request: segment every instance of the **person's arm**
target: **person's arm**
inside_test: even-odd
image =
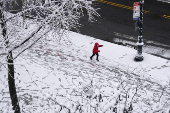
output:
[[[102,47],[104,45],[98,45],[98,47]]]

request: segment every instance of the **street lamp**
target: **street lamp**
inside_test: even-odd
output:
[[[144,44],[143,41],[142,33],[143,19],[143,12],[144,0],[140,0],[140,17],[138,21],[138,27],[139,31],[138,42],[136,43],[137,47],[137,53],[135,57],[135,61],[143,61],[144,58],[142,54],[142,48]]]

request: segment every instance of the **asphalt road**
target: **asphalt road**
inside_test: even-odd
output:
[[[96,0],[94,3],[96,8],[100,8],[98,11],[101,17],[97,18],[96,17],[97,21],[90,24],[87,20],[87,16],[83,17],[80,22],[83,26],[79,28],[79,32],[82,34],[95,37],[96,38],[111,42],[115,42],[114,38],[118,37],[118,38],[130,41],[135,42],[137,41],[137,37],[139,33],[138,31],[135,31],[135,22],[133,19],[133,11],[132,7],[134,2],[139,2],[139,0]],[[144,43],[150,45],[154,45],[154,43],[149,43],[152,42],[152,41],[167,45],[169,45],[169,46],[163,46],[164,48],[169,49],[170,49],[170,8],[170,3],[166,3],[154,0],[145,0],[144,7],[143,24],[143,35]],[[135,39],[127,38],[123,37],[126,35],[127,36],[135,37]],[[120,5],[123,5],[127,7],[124,7],[124,8]],[[124,34],[122,35],[117,35],[119,34]],[[156,45],[154,46],[158,46],[160,45]]]

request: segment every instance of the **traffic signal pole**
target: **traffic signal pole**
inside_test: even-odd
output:
[[[143,28],[143,12],[144,0],[140,0],[140,17],[138,21],[138,28],[139,32],[138,41],[136,44],[137,46],[137,53],[135,57],[135,61],[143,61],[144,58],[142,54],[142,48],[144,44],[143,41],[142,30],[143,30],[142,26]]]

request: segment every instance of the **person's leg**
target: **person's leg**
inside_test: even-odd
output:
[[[97,54],[96,60],[99,61],[98,59],[99,55],[97,52],[96,56]]]
[[[92,59],[95,54],[91,54],[93,55],[89,58],[92,60]]]

